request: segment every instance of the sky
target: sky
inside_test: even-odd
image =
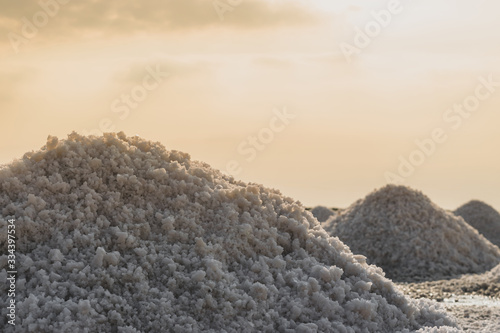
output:
[[[260,183],[276,189],[308,206],[346,207],[375,189],[390,183],[404,184],[424,192],[437,204],[447,209],[454,209],[472,199],[482,200],[500,210],[500,130],[500,26],[498,1],[442,0],[398,1],[356,0],[124,0],[94,1],[56,0],[24,1],[0,0],[0,164],[6,164],[28,152],[43,147],[49,134],[64,139],[72,130],[86,135],[120,131],[163,143],[167,149],[181,150],[240,180]]]

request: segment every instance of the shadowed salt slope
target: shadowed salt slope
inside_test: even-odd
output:
[[[477,273],[487,271],[500,262],[500,249],[487,240],[461,218],[449,213],[435,205],[424,194],[404,186],[389,185],[371,193],[363,199],[356,202],[334,219],[328,221],[326,228],[333,235],[337,236],[348,245],[353,253],[359,253],[367,256],[369,262],[383,268],[389,278],[401,281],[444,278],[464,273]]]
[[[492,207],[481,201],[473,200],[463,205],[454,211],[455,215],[460,216],[468,223],[479,231],[486,238],[495,245],[500,246],[500,213],[498,212]]]
[[[431,303],[406,299],[382,274],[379,268],[357,261],[347,247],[336,238],[329,237],[314,218],[298,203],[274,190],[233,180],[203,163],[191,161],[187,154],[166,150],[162,145],[119,133],[96,137],[83,137],[74,133],[62,142],[51,136],[41,151],[30,153],[0,171],[1,247],[6,248],[6,219],[17,219],[17,330],[44,332],[62,331],[139,332],[158,332],[168,330],[178,332],[204,331],[221,332],[406,332],[426,326],[454,325],[451,321]],[[6,327],[6,284],[2,284],[0,326]],[[0,256],[0,280],[5,281],[7,257]],[[452,332],[451,328],[421,328],[422,332]]]
[[[323,206],[315,206],[311,211],[311,212],[316,219],[320,222],[325,222],[329,218],[336,215],[336,212],[331,209],[328,208]]]

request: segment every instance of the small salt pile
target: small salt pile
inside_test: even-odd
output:
[[[316,219],[320,222],[324,222],[328,220],[331,216],[335,216],[336,212],[331,209],[328,208],[323,206],[315,206],[311,211],[311,212]]]
[[[496,266],[489,272],[490,281],[494,283],[500,283],[500,264]]]
[[[475,276],[473,277],[476,282],[481,283],[493,284],[492,283],[500,284],[500,264],[499,264],[489,271],[480,275],[479,277]]]
[[[390,185],[373,192],[363,199],[356,202],[338,216],[329,221],[325,229],[348,245],[353,253],[364,254],[370,263],[380,266],[390,278],[401,281],[424,279],[435,279],[449,277],[464,273],[477,273],[489,270],[500,262],[500,250],[481,235],[461,218],[447,212],[434,204],[422,193],[403,186]]]
[[[460,216],[469,224],[475,228],[491,242],[500,247],[500,213],[498,212],[492,207],[481,201],[473,200],[458,208],[454,212],[455,215]]]
[[[6,249],[7,219],[16,219],[17,319],[16,331],[51,332],[328,332],[452,332],[457,331],[444,325],[455,325],[434,303],[407,299],[377,267],[368,265],[339,240],[327,235],[314,217],[297,202],[263,186],[236,181],[203,163],[191,161],[189,155],[176,151],[167,151],[162,145],[135,137],[127,137],[121,132],[100,137],[83,137],[73,132],[66,141],[51,137],[40,151],[30,153],[0,170],[0,247]],[[0,303],[2,332],[12,332],[15,328],[6,323],[7,288],[2,284]],[[0,260],[0,281],[6,281],[7,257],[3,251]]]

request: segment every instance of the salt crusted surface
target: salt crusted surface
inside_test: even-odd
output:
[[[473,200],[463,205],[454,211],[455,215],[461,216],[464,220],[476,229],[495,245],[500,246],[500,213],[498,212],[492,207],[481,201]]]
[[[356,202],[336,217],[327,221],[325,229],[346,243],[354,253],[366,255],[368,262],[382,267],[389,278],[402,281],[425,279],[437,279],[465,273],[477,273],[489,270],[500,262],[500,249],[492,244],[462,219],[436,206],[422,193],[403,186],[389,185],[371,193],[363,199]]]
[[[121,133],[89,138],[72,133],[65,141],[50,136],[47,145],[0,170],[0,248],[6,249],[6,219],[17,219],[17,331],[56,332],[158,332],[162,331],[185,332],[209,331],[218,332],[390,332],[419,330],[423,332],[454,332],[454,328],[427,328],[423,326],[455,325],[432,303],[407,299],[377,267],[367,265],[361,257],[353,255],[342,242],[327,235],[313,216],[298,203],[274,190],[233,180],[203,163],[191,161],[187,154],[166,150],[163,146]],[[0,326],[8,332],[14,330],[6,325],[6,293],[2,284]],[[6,254],[0,257],[0,281],[6,281]]]
[[[446,304],[445,306],[447,310],[457,318],[459,325],[464,331],[472,333],[495,333],[500,332],[500,306],[489,306],[473,305],[457,303],[458,304]],[[497,299],[496,303],[500,303]]]
[[[316,219],[320,222],[325,222],[329,218],[336,215],[336,212],[331,209],[328,208],[323,206],[315,206],[311,211],[311,212]]]

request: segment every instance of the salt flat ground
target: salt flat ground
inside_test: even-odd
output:
[[[465,330],[471,332],[486,332],[491,333],[500,332],[500,299],[495,299],[482,296],[460,296],[449,299],[445,299],[443,302],[447,311],[455,316],[460,327]]]
[[[432,281],[417,283],[400,283],[399,286],[404,292],[412,297],[419,298],[428,298],[438,302],[443,305],[446,310],[456,318],[460,328],[467,332],[496,333],[500,333],[500,290],[498,284],[488,284],[490,285],[478,284],[474,285],[461,279],[455,279],[453,280],[446,280]]]

